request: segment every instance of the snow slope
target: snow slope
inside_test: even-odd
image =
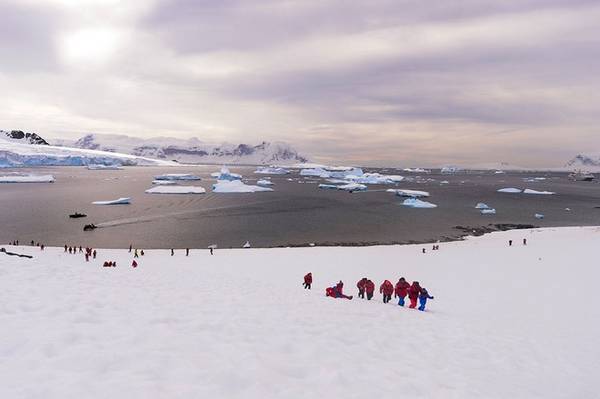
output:
[[[15,140],[5,139],[0,136],[0,167],[39,166],[69,166],[98,165],[123,165],[130,166],[134,165],[143,166],[153,165],[168,166],[178,165],[176,163],[123,154],[102,151],[73,148],[60,147],[47,145],[35,145],[21,142]]]
[[[463,399],[548,398],[595,398],[598,392],[597,372],[600,365],[600,307],[596,306],[596,287],[600,272],[595,260],[600,241],[600,229],[589,227],[502,232],[458,242],[440,244],[440,250],[421,254],[421,245],[348,248],[247,249],[216,250],[213,257],[205,250],[192,250],[188,258],[178,249],[172,258],[167,250],[148,250],[136,270],[129,267],[133,255],[124,250],[98,250],[98,258],[86,264],[82,254],[67,255],[59,248],[10,247],[6,249],[34,255],[34,260],[0,255],[0,275],[4,286],[0,292],[0,398],[300,398],[459,398]],[[348,293],[356,295],[355,282],[366,275],[378,285],[386,278],[395,283],[400,276],[419,281],[435,296],[425,313],[382,303],[378,293],[372,301],[325,298],[323,289],[342,278]],[[301,289],[302,276],[311,270],[315,281],[311,291]],[[103,260],[117,260],[117,268],[101,268]],[[507,239],[519,244],[507,247]],[[519,245],[526,236],[529,245]]]

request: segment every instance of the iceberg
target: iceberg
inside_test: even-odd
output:
[[[407,198],[402,204],[405,206],[415,208],[421,208],[425,209],[432,208],[436,208],[437,206],[435,204],[417,199],[418,198]]]
[[[55,180],[53,175],[33,175],[35,174],[21,175],[16,174],[12,175],[0,176],[0,183],[53,183]]]
[[[222,167],[220,171],[221,172],[217,172],[211,173],[211,177],[213,177],[220,181],[229,181],[240,180],[242,179],[242,175],[234,173],[231,173],[229,169],[226,167]]]
[[[131,198],[125,197],[124,197],[114,200],[102,201],[98,201],[92,202],[92,204],[97,205],[126,205],[131,203]]]
[[[154,185],[176,185],[177,183],[176,181],[172,180],[153,180],[152,183]]]
[[[273,191],[273,189],[267,187],[263,187],[256,185],[249,185],[245,184],[240,180],[234,180],[232,181],[224,180],[218,182],[212,186],[213,192],[220,193],[243,193],[262,192]]]
[[[535,218],[540,219],[544,219],[545,216],[542,214],[537,213],[533,216],[535,216]]]
[[[256,184],[260,186],[270,186],[275,184],[272,181],[264,179],[260,179],[262,180],[258,180]]]
[[[455,166],[446,166],[441,168],[441,174],[451,174],[458,173],[461,169]]]
[[[483,203],[478,203],[475,207],[475,209],[491,209],[487,204]]]
[[[337,186],[337,189],[351,192],[358,191],[365,191],[367,190],[367,186],[362,184],[356,183],[348,183],[348,184]]]
[[[320,189],[330,189],[337,190],[338,188],[338,186],[333,184],[319,184],[318,187]]]
[[[403,176],[395,175],[384,175],[377,173],[365,173],[359,176],[353,175],[349,175],[345,177],[345,179],[356,183],[365,184],[392,184],[400,182],[405,179]]]
[[[388,189],[387,192],[391,192],[396,194],[397,196],[404,197],[418,198],[419,197],[429,197],[431,193],[424,191],[415,190],[399,189]]]
[[[243,244],[242,248],[251,248],[251,246],[248,240],[247,242],[246,240],[245,244]]]
[[[117,164],[110,165],[100,164],[88,164],[86,169],[93,170],[122,170],[123,168],[121,165]]]
[[[282,175],[288,174],[291,172],[290,171],[284,168],[278,167],[261,167],[263,168],[259,168],[253,173],[258,174]]]
[[[178,174],[175,173],[171,174],[167,174],[159,175],[154,177],[155,180],[187,180],[185,181],[194,180],[201,180],[201,177],[191,174]]]
[[[517,188],[501,188],[503,189],[498,189],[497,192],[504,193],[522,193],[522,190]]]
[[[488,209],[483,209],[479,212],[483,215],[494,214],[496,214],[496,209],[490,208],[486,208]]]
[[[331,177],[329,173],[325,169],[321,168],[305,168],[300,171],[300,175],[303,176],[313,176],[318,177],[327,178]]]
[[[158,185],[160,186],[153,187],[145,191],[145,193],[150,194],[203,194],[207,192],[203,187],[197,186],[186,186]]]
[[[556,194],[555,192],[545,191],[540,191],[529,189],[525,189],[523,192],[523,194],[527,194],[542,195],[552,195]]]
[[[404,168],[403,171],[410,173],[430,173],[430,171],[423,168]]]

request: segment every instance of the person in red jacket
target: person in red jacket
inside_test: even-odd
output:
[[[367,281],[367,278],[362,278],[362,279],[358,281],[357,285],[358,291],[359,292],[358,295],[359,298],[365,298],[365,285]]]
[[[405,297],[406,297],[408,293],[408,289],[410,288],[410,284],[406,281],[404,277],[401,277],[397,283],[395,287],[395,297],[399,298],[399,300],[398,305],[403,306],[404,306],[405,302]]]
[[[375,288],[375,284],[369,279],[365,282],[365,289],[367,296],[367,300],[371,300],[373,297]]]
[[[311,289],[312,279],[312,273],[310,272],[304,276],[304,289]]]
[[[392,283],[388,280],[385,280],[380,287],[380,291],[383,295],[383,301],[384,303],[388,303],[391,299],[391,297],[394,291],[394,287]]]
[[[414,281],[411,286],[408,290],[408,296],[410,300],[410,305],[409,307],[414,309],[417,305],[417,301],[419,296],[421,292],[421,288],[418,281]]]
[[[329,296],[335,298],[342,298],[351,300],[353,298],[352,296],[348,296],[343,294],[343,283],[341,280],[333,287],[328,287],[326,290],[326,296]]]

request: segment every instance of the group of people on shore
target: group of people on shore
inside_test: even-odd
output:
[[[405,278],[401,277],[398,281],[395,286],[387,279],[381,285],[379,291],[383,296],[383,302],[387,303],[391,301],[393,294],[398,300],[398,306],[405,306],[405,299],[407,295],[410,302],[409,308],[417,308],[417,302],[419,302],[418,310],[424,311],[428,299],[435,299],[428,292],[426,288],[420,286],[419,282],[414,280],[412,284],[407,282]],[[375,285],[373,281],[365,277],[357,282],[358,293],[358,297],[363,299],[372,300],[375,290]],[[325,295],[332,298],[342,298],[352,300],[353,296],[344,295],[343,291],[344,283],[340,280],[336,285],[326,288]],[[312,273],[309,273],[304,276],[304,289],[311,289],[313,280]]]

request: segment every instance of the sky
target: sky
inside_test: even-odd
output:
[[[394,166],[479,165],[500,162],[523,166],[560,166],[578,153],[600,153],[600,1],[567,0],[466,0],[433,2],[418,0],[259,0],[0,0],[0,129],[32,131],[49,138],[76,138],[88,133],[110,133],[144,137],[167,136],[182,138],[197,137],[208,143],[258,143],[262,141],[287,141],[313,161]]]

